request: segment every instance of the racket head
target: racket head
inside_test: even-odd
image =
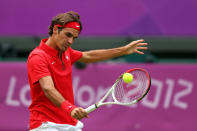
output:
[[[122,78],[124,73],[116,80],[115,85],[114,87],[113,85],[112,96],[113,98],[116,103],[123,105],[130,105],[139,101],[146,96],[147,93],[149,92],[151,84],[151,78],[148,72],[145,70],[141,68],[134,68],[124,72],[127,73],[131,73],[133,76],[133,81],[130,83],[125,83]]]

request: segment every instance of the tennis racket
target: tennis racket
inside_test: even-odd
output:
[[[126,106],[136,103],[146,96],[146,95],[150,89],[151,83],[151,78],[149,74],[146,70],[139,68],[135,68],[127,71],[125,73],[131,73],[133,76],[133,81],[129,83],[125,83],[122,78],[124,73],[121,75],[118,78],[113,85],[108,91],[103,98],[98,101],[97,103],[92,105],[85,109],[87,113],[89,113],[93,111],[99,107],[104,105],[113,104],[121,105]],[[109,95],[112,95],[113,101],[105,101],[106,99]]]

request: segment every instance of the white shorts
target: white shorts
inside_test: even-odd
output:
[[[58,124],[51,122],[46,122],[42,123],[42,125],[37,128],[36,128],[32,130],[29,131],[82,131],[83,125],[83,123],[79,121],[78,122],[76,125],[76,126],[65,124]]]

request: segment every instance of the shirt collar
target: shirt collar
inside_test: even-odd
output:
[[[47,37],[46,39],[42,39],[40,43],[40,48],[49,54],[49,55],[54,56],[58,56],[58,51],[57,50],[50,47],[46,44],[46,42],[48,39]]]

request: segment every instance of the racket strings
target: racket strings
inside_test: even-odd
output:
[[[139,83],[139,86],[136,88],[139,88],[139,91],[137,96],[135,97],[138,98],[142,97],[142,95],[146,93],[147,88],[145,87],[148,87],[148,80],[146,76],[146,74],[142,75],[138,72],[138,73],[135,74],[140,78],[137,80],[141,80],[137,83]]]
[[[122,101],[123,96],[124,98],[125,93],[123,84],[124,84],[122,79],[121,78],[117,85],[118,88],[114,88],[116,89],[115,94],[116,100],[120,101],[118,102]]]
[[[146,72],[144,72],[139,70],[135,70],[130,73],[134,76],[134,80],[131,83],[127,84],[126,84],[121,78],[118,82],[114,91],[114,94],[115,98],[118,102],[125,103],[129,103],[135,100],[137,100],[143,97],[145,93],[146,93],[149,86],[149,78],[147,76]]]
[[[133,72],[134,74],[135,76],[136,74],[136,84],[134,88],[138,89],[137,90],[136,95],[135,93],[136,96],[132,99],[140,99],[146,92],[148,87],[149,87],[148,83],[149,85],[149,80],[145,72],[139,71],[137,70]]]

